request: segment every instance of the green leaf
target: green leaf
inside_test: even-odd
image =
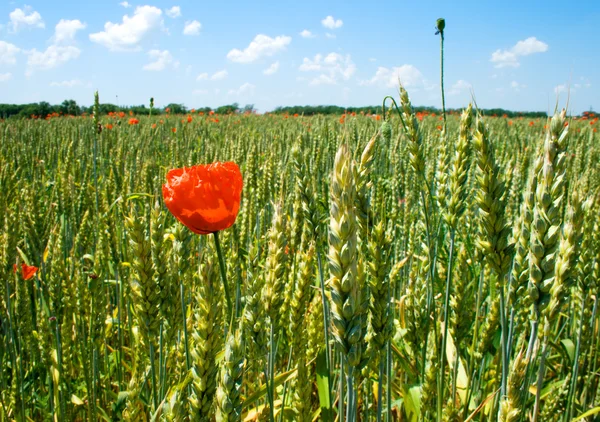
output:
[[[402,393],[404,405],[405,413],[411,422],[418,422],[421,418],[421,403],[422,387],[419,385],[411,387],[408,387],[408,385],[402,385]]]
[[[561,343],[569,358],[572,363],[574,358],[576,348],[575,345],[572,340],[568,339],[563,339],[562,338]]]
[[[575,418],[571,421],[574,422],[583,419],[596,414],[600,413],[600,407],[596,407],[596,408],[591,409]]]
[[[318,354],[316,360],[317,386],[320,406],[321,414],[321,420],[325,422],[331,422],[333,419],[333,412],[331,407],[331,403],[329,387],[329,375],[326,362],[326,350],[321,350]]]

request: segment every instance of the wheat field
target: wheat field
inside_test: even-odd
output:
[[[408,93],[402,87],[395,97],[398,105],[373,115],[313,116],[266,114],[120,116],[116,114],[1,121],[0,131],[0,421],[84,420],[169,421],[358,421],[594,421],[600,415],[600,319],[597,302],[600,292],[600,139],[594,114],[576,119],[559,110],[547,119],[482,115],[473,104],[447,116],[413,112]],[[244,180],[233,226],[205,234],[195,234],[166,208],[163,189],[169,170],[217,162],[236,162]],[[232,186],[215,182],[217,199]]]

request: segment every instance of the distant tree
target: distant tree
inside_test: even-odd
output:
[[[233,103],[233,104],[221,106],[216,109],[215,112],[219,114],[230,114],[237,113],[239,110],[239,104],[237,103]]]
[[[82,112],[81,111],[80,107],[77,105],[76,101],[71,99],[72,100],[64,100],[62,104],[60,106],[60,111],[64,114],[74,115],[78,115]]]
[[[170,103],[172,104],[168,104],[165,108],[165,112],[168,107],[170,113],[173,114],[184,114],[187,112],[187,108],[184,105],[180,104]]]

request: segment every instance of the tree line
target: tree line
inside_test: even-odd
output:
[[[109,103],[101,103],[99,113],[104,114],[111,112],[131,112],[136,115],[184,114],[190,113],[191,111],[208,113],[212,111],[219,114],[250,113],[255,112],[254,104],[249,104],[242,107],[237,103],[221,106],[216,108],[200,107],[191,109],[182,104],[171,103],[161,108],[155,107],[151,108],[145,105],[121,106]],[[92,106],[86,106],[78,105],[76,101],[71,99],[55,105],[45,102],[25,104],[0,104],[0,118],[5,119],[10,117],[23,118],[32,118],[33,116],[41,118],[54,114],[75,116],[92,113]],[[310,106],[292,106],[278,107],[271,112],[275,114],[302,115],[307,116],[318,115],[339,115],[347,113],[365,114],[369,115],[381,113],[381,106],[345,107],[331,105]],[[534,111],[513,111],[500,108],[482,110],[484,114],[489,116],[524,117],[534,118],[547,117],[546,112]],[[442,111],[434,107],[415,107],[416,113],[438,114]],[[449,109],[448,113],[460,113],[459,109]]]

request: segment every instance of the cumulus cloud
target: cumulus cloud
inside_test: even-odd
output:
[[[525,84],[521,84],[518,82],[513,80],[512,82],[511,80],[510,87],[516,92],[520,92],[520,90],[526,88],[526,86]]]
[[[216,72],[209,78],[214,81],[221,80],[225,79],[228,75],[228,74],[227,70],[223,70]]]
[[[83,82],[77,79],[73,79],[75,80],[68,80],[57,82],[51,82],[50,85],[52,87],[59,87],[70,88],[83,85]]]
[[[298,70],[305,72],[322,72],[319,76],[311,80],[310,85],[331,84],[336,84],[339,79],[349,80],[356,71],[356,66],[352,61],[350,55],[343,56],[342,54],[332,52],[325,56],[318,54],[312,59],[304,58]]]
[[[162,50],[164,51],[154,49],[149,51],[148,54],[152,61],[149,63],[143,66],[143,70],[150,71],[162,71],[170,64],[178,65],[178,63],[173,61],[173,58],[171,54],[168,50]]]
[[[326,28],[331,29],[335,29],[339,28],[343,26],[343,21],[340,19],[335,20],[333,16],[329,15],[321,21],[322,25]]]
[[[86,24],[78,20],[69,20],[61,19],[55,28],[55,34],[53,40],[55,44],[69,44],[73,42],[77,31],[82,30],[86,28]]]
[[[173,18],[177,18],[181,16],[181,10],[180,6],[174,6],[169,9],[165,9],[165,14],[169,17],[175,19]]]
[[[272,38],[263,34],[258,34],[245,50],[233,49],[227,54],[227,58],[233,62],[244,63],[251,63],[261,58],[272,56],[281,51],[285,50],[286,46],[290,44],[292,38],[288,36],[279,36]]]
[[[130,8],[131,6],[131,4],[127,1],[123,1],[118,4],[125,8]]]
[[[413,65],[406,64],[402,66],[390,68],[380,66],[373,77],[369,80],[361,81],[360,84],[365,86],[376,85],[383,86],[388,88],[397,87],[399,83],[402,83],[405,88],[420,89],[419,88],[431,89],[434,85],[430,85],[419,70]]]
[[[232,89],[228,91],[228,94],[231,95],[238,96],[251,95],[253,94],[256,86],[250,83],[245,83],[242,85],[237,89]]]
[[[490,60],[496,68],[509,67],[520,67],[519,57],[526,56],[537,53],[542,53],[548,51],[548,44],[545,43],[539,40],[535,37],[531,37],[524,40],[518,41],[514,46],[509,49],[504,49],[506,50],[499,49],[494,52]]]
[[[191,20],[193,21],[189,21],[185,22],[183,33],[185,35],[199,35],[202,26],[200,22],[196,20]]]
[[[12,78],[12,74],[10,73],[0,73],[0,82],[4,82],[10,80]]]
[[[19,48],[12,44],[5,41],[0,40],[0,64],[5,64],[12,65],[16,64],[16,54],[21,51]]]
[[[148,33],[158,28],[162,25],[162,11],[158,8],[146,5],[137,7],[134,12],[133,16],[125,15],[121,23],[106,22],[104,26],[104,31],[96,33],[90,34],[90,40],[106,47],[112,51],[122,51],[135,49],[139,49],[139,44]]]
[[[271,75],[275,74],[278,70],[280,65],[278,60],[277,62],[272,63],[268,68],[263,71],[263,74],[267,75]]]
[[[52,45],[42,52],[35,49],[25,52],[28,56],[27,67],[28,65],[27,75],[31,75],[36,70],[49,70],[76,58],[80,55],[81,51],[79,48],[72,46],[64,46]]]
[[[458,80],[457,82],[452,85],[448,92],[449,95],[456,95],[469,90],[472,88],[471,84],[464,80]]]
[[[306,29],[301,32],[300,31],[300,35],[304,38],[313,38],[316,36],[310,31]]]
[[[10,21],[8,25],[9,31],[16,32],[21,29],[28,27],[41,28],[45,28],[45,24],[41,16],[38,12],[33,10],[30,6],[24,6],[24,9],[17,8],[9,14]]]
[[[209,76],[209,74],[205,72],[198,75],[196,79],[199,81],[204,80],[209,80],[216,81],[225,79],[228,75],[228,71],[224,69],[225,70],[218,71],[213,74]]]

